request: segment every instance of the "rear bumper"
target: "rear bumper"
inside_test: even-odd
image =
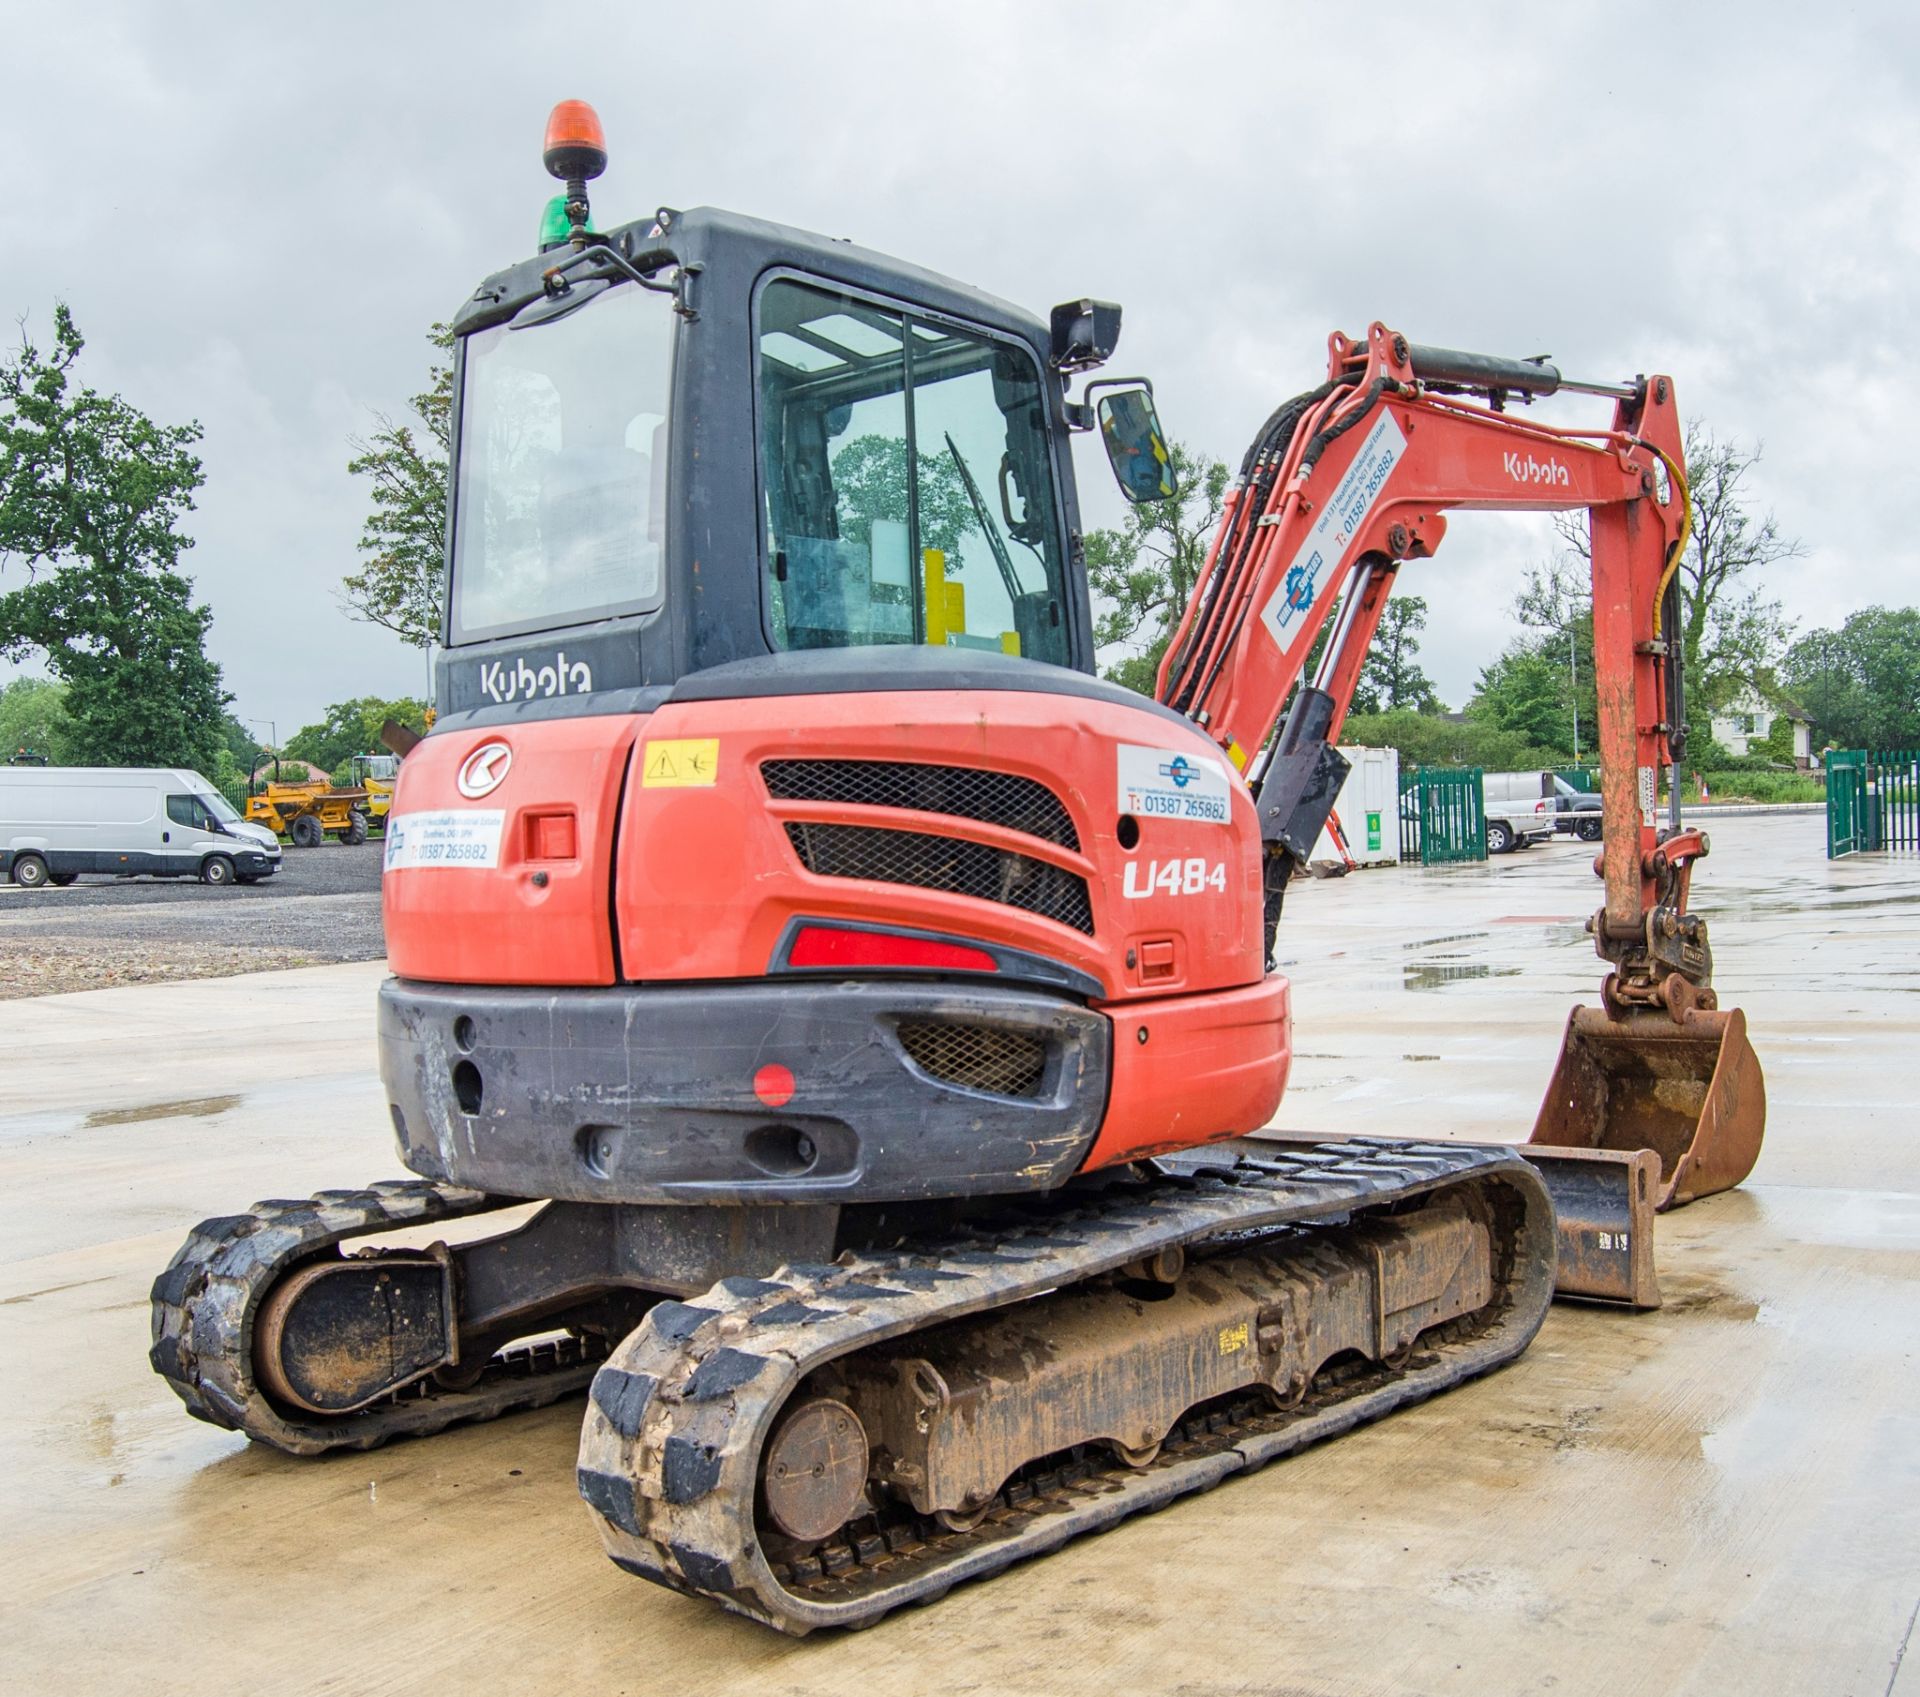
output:
[[[390,978],[379,997],[380,1060],[402,1158],[419,1175],[511,1196],[636,1203],[893,1201],[1055,1189],[1082,1164],[1106,1109],[1111,1064],[1110,1020],[1070,999],[999,987],[892,981],[542,989],[430,984]],[[985,1077],[1018,1094],[973,1087]]]

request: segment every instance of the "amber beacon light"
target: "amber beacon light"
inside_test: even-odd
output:
[[[602,123],[591,105],[581,100],[565,100],[553,107],[546,128],[543,159],[547,172],[566,183],[566,219],[575,232],[587,228],[589,213],[586,183],[604,173],[608,160]]]

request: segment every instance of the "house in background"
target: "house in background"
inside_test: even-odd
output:
[[[1804,709],[1776,689],[1765,688],[1751,681],[1711,717],[1711,736],[1734,756],[1765,753],[1764,745],[1778,719],[1785,718],[1792,722],[1791,757],[1795,769],[1807,770],[1813,766],[1812,721]]]

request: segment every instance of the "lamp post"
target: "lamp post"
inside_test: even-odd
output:
[[[1570,699],[1573,722],[1573,748],[1574,760],[1577,765],[1580,759],[1580,744],[1577,691],[1577,656],[1574,627],[1570,622],[1568,629],[1570,682]]]
[[[260,718],[248,718],[244,722],[248,724],[266,724],[269,729],[270,740],[268,746],[271,751],[277,754],[278,750],[278,743],[276,722],[270,719]]]

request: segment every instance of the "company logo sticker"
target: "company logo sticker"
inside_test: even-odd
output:
[[[491,869],[497,867],[505,814],[503,810],[459,809],[390,815],[386,829],[383,868],[389,872],[407,869]]]
[[[1379,498],[1407,443],[1404,435],[1391,413],[1383,413],[1316,517],[1275,592],[1261,612],[1261,619],[1278,646],[1286,651],[1318,597],[1326,571],[1337,568]]]
[[[511,750],[502,742],[492,742],[483,745],[470,754],[460,767],[456,779],[456,787],[461,795],[469,799],[479,799],[493,792],[506,777],[512,762]]]
[[[1231,818],[1230,787],[1225,764],[1202,754],[1121,744],[1117,752],[1117,780],[1119,811],[1139,816],[1224,824]]]

